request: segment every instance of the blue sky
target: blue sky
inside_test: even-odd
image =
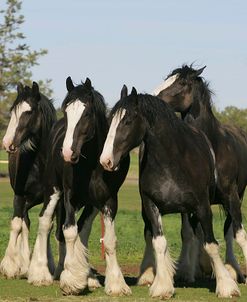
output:
[[[104,95],[106,101],[111,107],[118,100],[121,88],[124,83],[130,88],[134,85],[139,92],[152,92],[168,73],[182,64],[195,62],[195,66],[207,66],[203,74],[208,81],[215,94],[214,101],[217,107],[222,109],[226,106],[232,105],[242,108],[247,107],[247,78],[246,74],[247,66],[247,1],[243,0],[213,0],[202,1],[188,0],[122,0],[70,0],[44,0],[40,1],[23,1],[22,12],[26,18],[22,30],[27,37],[27,42],[33,49],[46,48],[50,52],[46,56],[40,59],[40,65],[33,69],[33,80],[51,78],[56,107],[60,105],[66,94],[65,82],[66,77],[70,75],[75,83],[83,82],[87,76],[91,79],[95,88]]]

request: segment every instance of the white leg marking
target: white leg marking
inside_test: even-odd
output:
[[[216,278],[216,295],[223,298],[227,298],[235,296],[240,296],[240,292],[236,283],[231,277],[229,273],[225,267],[220,257],[218,245],[214,243],[210,243],[210,244],[206,243],[204,247],[210,258],[212,262],[212,264]]]
[[[116,134],[116,131],[119,124],[124,117],[126,113],[126,109],[122,109],[121,112],[117,111],[114,116],[112,120],[104,146],[102,153],[100,157],[100,163],[105,167],[109,166],[108,165],[109,160],[110,160],[112,164],[114,162],[113,155],[113,146]]]
[[[52,225],[52,216],[60,196],[60,192],[54,186],[54,191],[53,195],[51,195],[49,203],[43,214],[43,216],[39,217],[39,223],[38,234],[36,240],[32,257],[28,272],[28,282],[33,284],[37,286],[48,285],[52,283],[53,279],[48,267],[48,250],[47,252],[48,244],[48,238]]]
[[[231,225],[228,230],[225,237],[226,246],[226,250],[225,259],[226,265],[225,265],[231,276],[236,282],[239,277],[242,283],[243,281],[244,283],[244,277],[242,273],[238,263],[235,257],[233,249],[233,232],[232,225]]]
[[[78,235],[77,226],[72,226],[68,228],[63,230],[64,235],[66,244],[66,253],[64,265],[64,269],[60,277],[60,288],[62,289],[63,293],[67,295],[72,294],[78,294],[86,287],[88,283],[89,267],[87,260],[87,249],[83,245]]]
[[[11,118],[5,135],[3,139],[3,145],[6,150],[9,151],[9,148],[13,141],[15,134],[17,128],[19,123],[19,120],[22,114],[23,113],[27,111],[31,111],[31,109],[30,105],[26,102],[25,101],[16,106],[18,107],[14,110],[12,110],[11,114]]]
[[[92,214],[85,220],[81,231],[79,234],[82,243],[87,249],[88,247],[88,239],[91,232],[92,224],[95,218],[98,213],[98,209],[94,208]],[[97,278],[93,272],[91,268],[90,267],[90,271],[88,279],[88,287],[92,289],[101,287],[101,286]]]
[[[1,262],[0,266],[0,270],[2,274],[8,278],[13,278],[20,275],[20,268],[21,266],[19,254],[20,252],[19,248],[20,246],[20,239],[17,238],[21,236],[22,224],[22,219],[17,217],[15,217],[11,222],[11,228],[9,241],[8,246],[5,252],[5,255]]]
[[[73,136],[75,128],[81,117],[85,109],[85,104],[80,101],[81,100],[77,100],[72,103],[68,105],[65,111],[67,115],[67,128],[63,144],[62,151],[63,156],[65,161],[70,161],[73,152],[71,149],[73,141]]]
[[[22,222],[22,231],[19,237],[21,237],[20,248],[21,266],[20,275],[26,278],[28,270],[30,262],[30,257],[29,238],[29,231],[27,226],[24,220]]]
[[[155,253],[156,261],[156,275],[153,283],[150,288],[149,294],[153,297],[159,297],[165,299],[172,297],[174,293],[173,278],[174,273],[175,269],[174,268],[174,264],[169,254],[166,240],[164,236],[158,236],[155,238],[153,238],[153,245]]]
[[[125,281],[117,261],[116,252],[116,243],[117,239],[115,233],[114,221],[112,221],[110,217],[104,216],[105,232],[104,239],[105,251],[106,263],[105,286],[105,292],[109,295],[127,295],[131,294],[131,290],[127,285]]]
[[[168,78],[160,85],[154,90],[152,94],[155,96],[158,96],[160,92],[166,89],[172,85],[176,80],[179,76],[180,74],[178,73]]]
[[[243,252],[245,260],[245,273],[247,273],[247,236],[246,232],[243,227],[242,225],[242,229],[238,230],[236,234],[236,240],[239,245],[241,248]]]
[[[138,285],[151,285],[153,282],[155,275],[155,260],[152,242],[152,237],[150,232],[148,231],[147,230],[145,241],[146,241],[146,245],[144,253],[144,255],[140,268],[140,274],[138,280]]]

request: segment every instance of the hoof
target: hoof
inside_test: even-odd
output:
[[[74,276],[69,270],[66,269],[61,273],[60,278],[60,288],[62,291],[64,295],[77,295],[81,293],[87,286],[87,277],[85,278],[86,274]]]
[[[155,276],[154,277],[154,272],[152,267],[148,267],[150,268],[147,268],[145,272],[139,276],[138,280],[137,285],[142,286],[148,286],[152,284],[154,280]]]
[[[18,263],[12,258],[8,256],[5,256],[2,261],[0,265],[0,271],[2,275],[9,279],[15,278],[20,275],[20,267]]]
[[[132,293],[132,292],[128,285],[124,282],[113,282],[110,284],[105,286],[105,290],[106,294],[112,296],[116,296],[131,295]]]
[[[28,273],[28,283],[29,283],[35,286],[48,286],[52,284],[53,282],[53,278],[49,271],[48,267],[44,266],[45,267],[41,268],[37,266],[37,268],[33,269],[30,266]]]
[[[216,295],[221,298],[229,298],[242,296],[241,295],[240,291],[235,281],[232,279],[231,279],[229,275],[229,278],[223,280],[222,278],[218,283],[217,281],[216,291]]]

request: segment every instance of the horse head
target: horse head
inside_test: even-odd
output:
[[[28,149],[34,149],[34,144],[33,140],[38,133],[40,127],[41,121],[39,109],[39,102],[41,97],[38,84],[34,81],[32,87],[24,86],[20,83],[18,84],[17,89],[17,96],[11,108],[11,116],[6,133],[3,139],[3,146],[6,151],[11,152],[16,152],[19,148]]]
[[[197,70],[187,66],[186,64],[180,68],[173,70],[163,83],[154,90],[153,94],[171,105],[174,110],[183,113],[187,111],[191,106],[194,100],[195,87],[197,86],[196,83],[201,80],[200,76],[206,66]]]
[[[77,163],[81,154],[81,150],[83,145],[94,137],[95,131],[95,121],[94,98],[94,90],[92,86],[91,82],[89,78],[86,79],[85,83],[75,86],[74,85],[71,78],[69,76],[66,81],[66,85],[68,93],[63,103],[62,107],[65,119],[65,136],[62,147],[62,156],[66,162]]]

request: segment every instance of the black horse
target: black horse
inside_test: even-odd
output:
[[[151,237],[156,259],[156,275],[153,283],[150,288],[150,293],[152,297],[170,298],[174,292],[173,281],[174,265],[169,255],[166,240],[163,234],[161,215],[178,212],[186,212],[194,214],[193,227],[199,222],[204,232],[204,247],[212,262],[217,280],[216,292],[219,297],[228,297],[240,294],[237,285],[228,272],[220,259],[217,242],[214,237],[212,223],[212,214],[210,206],[210,201],[214,195],[215,183],[214,162],[207,139],[201,132],[189,126],[179,119],[171,109],[161,100],[150,95],[137,94],[134,87],[131,94],[117,103],[111,111],[112,121],[100,160],[106,170],[113,171],[117,168],[121,160],[133,148],[144,142],[140,164],[139,188],[142,201],[142,213],[145,224],[145,238]]]
[[[92,223],[98,211],[103,212],[105,227],[104,241],[106,256],[106,267],[105,290],[108,295],[129,294],[131,291],[125,282],[116,258],[116,238],[114,228],[114,220],[117,210],[117,193],[125,178],[129,167],[129,155],[123,160],[118,171],[111,173],[105,171],[99,163],[99,159],[108,130],[108,122],[106,116],[106,108],[103,97],[91,85],[91,81],[87,78],[84,84],[74,86],[69,76],[66,82],[68,93],[62,105],[64,118],[58,121],[53,130],[49,147],[49,155],[46,172],[46,185],[44,206],[39,217],[39,230],[28,274],[29,282],[38,285],[52,283],[52,277],[47,267],[46,247],[48,234],[51,227],[53,215],[57,206],[58,224],[57,239],[59,239],[61,251],[58,271],[55,276],[60,278],[60,287],[65,294],[78,294],[87,286],[90,270],[87,258],[87,243]],[[75,214],[81,207],[85,207],[81,216],[77,222]],[[124,96],[127,90],[123,88],[122,93]],[[63,247],[65,240],[66,256]]]
[[[242,224],[241,205],[247,181],[247,135],[242,129],[232,126],[223,125],[215,118],[212,108],[211,93],[208,83],[200,76],[205,67],[198,70],[194,69],[185,65],[180,68],[176,69],[168,76],[166,80],[155,92],[157,96],[171,105],[175,111],[181,112],[182,118],[189,124],[204,132],[210,141],[215,154],[217,174],[217,182],[215,198],[211,202],[222,204],[227,215],[224,227],[224,234],[226,242],[226,263],[230,264],[235,270],[240,282],[245,282],[245,279],[237,262],[234,256],[232,242],[234,237],[242,249],[244,255],[247,269],[247,235]]]
[[[50,130],[56,119],[56,113],[54,108],[52,102],[39,92],[39,87],[37,83],[33,82],[32,88],[18,84],[17,93],[17,97],[11,108],[11,118],[5,135],[3,139],[3,146],[9,154],[9,168],[10,182],[14,192],[14,200],[13,204],[14,210],[13,217],[11,223],[10,239],[3,259],[0,266],[1,273],[9,278],[26,275],[30,260],[30,254],[28,238],[30,223],[28,215],[28,210],[43,201],[43,189],[42,185],[46,155],[47,136],[49,135]],[[52,270],[52,262],[50,267]]]

